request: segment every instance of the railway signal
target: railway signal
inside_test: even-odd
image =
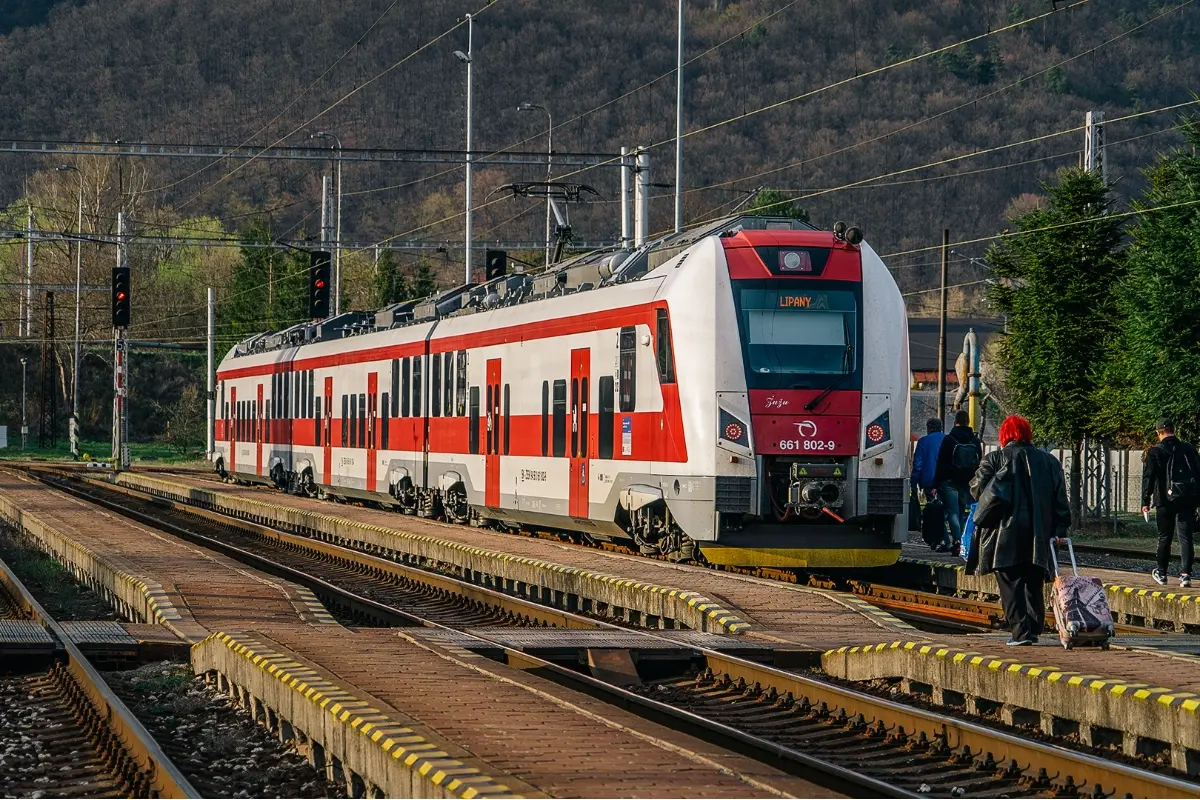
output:
[[[330,302],[331,257],[330,251],[312,251],[310,255],[309,282],[309,317],[313,319],[323,319],[329,316]]]
[[[112,269],[111,297],[111,315],[113,327],[123,329],[128,327],[130,323],[130,308],[131,296],[130,269],[126,266],[119,266]]]
[[[507,253],[503,250],[487,249],[485,262],[486,266],[485,280],[489,281],[502,276],[506,273],[507,261]]]

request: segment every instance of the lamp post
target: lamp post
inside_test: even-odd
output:
[[[553,122],[550,110],[543,105],[525,102],[518,106],[517,111],[542,110],[547,114],[548,121],[547,138],[548,142],[547,157],[547,168],[546,181],[550,182],[552,174],[552,155],[553,151],[552,140]],[[545,223],[545,238],[546,242],[545,257],[545,263],[547,267],[550,265],[552,249],[551,224],[551,198],[547,193]]]
[[[337,316],[341,312],[342,252],[342,197],[343,193],[342,182],[342,144],[339,137],[329,132],[323,131],[310,134],[310,138],[321,138],[330,139],[335,143],[337,152],[336,165],[335,236],[333,288],[333,316]]]
[[[472,189],[473,185],[472,164],[472,149],[473,145],[472,128],[472,78],[473,56],[473,15],[466,13],[465,18],[468,24],[468,46],[466,52],[455,50],[453,55],[466,65],[467,76],[466,99],[466,156],[465,179],[465,244],[464,249],[465,271],[465,283],[470,285],[472,273]]]
[[[75,244],[76,258],[75,323],[73,365],[73,384],[71,414],[69,424],[70,453],[73,457],[78,458],[79,454],[77,429],[78,425],[79,383],[81,355],[81,271],[83,199],[84,177],[82,171],[75,165],[63,165],[56,167],[59,172],[74,171],[79,177],[78,186],[77,233],[79,237]]]

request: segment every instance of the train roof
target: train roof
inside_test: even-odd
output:
[[[371,333],[580,292],[601,289],[641,279],[659,266],[706,237],[717,235],[728,236],[742,231],[765,230],[815,231],[814,227],[800,220],[782,217],[736,215],[655,239],[636,249],[606,248],[581,254],[554,265],[543,272],[507,274],[484,283],[461,285],[421,299],[409,300],[388,306],[375,312],[351,311],[321,321],[300,323],[281,331],[256,334],[236,344],[229,355],[233,358]]]

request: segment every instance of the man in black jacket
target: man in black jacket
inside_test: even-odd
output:
[[[946,539],[938,550],[951,550],[957,553],[970,500],[970,483],[982,459],[982,445],[970,426],[970,419],[967,411],[961,410],[955,413],[954,426],[942,441],[938,453],[934,481],[939,499],[943,505],[948,530]]]
[[[1147,513],[1150,507],[1154,507],[1158,532],[1157,565],[1151,576],[1160,585],[1166,585],[1173,535],[1178,532],[1181,554],[1180,586],[1185,589],[1191,585],[1190,575],[1194,560],[1193,538],[1197,505],[1200,500],[1200,460],[1193,446],[1176,438],[1173,422],[1165,417],[1156,424],[1159,443],[1147,451],[1143,469],[1142,510]]]

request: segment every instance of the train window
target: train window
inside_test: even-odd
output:
[[[389,408],[389,393],[386,392],[382,394],[381,405],[381,413],[378,417],[376,423],[380,428],[380,447],[385,450],[389,449],[389,421],[386,413]]]
[[[579,402],[579,382],[578,378],[571,378],[571,385],[570,409],[571,413],[571,442],[570,453],[571,457],[579,457],[579,439],[580,427],[578,418]]]
[[[552,453],[554,457],[563,457],[566,453],[567,425],[567,386],[565,380],[556,380],[553,384],[552,429]]]
[[[589,413],[589,381],[586,376],[581,379],[580,410],[580,434],[579,439],[580,457],[584,458],[588,458],[588,447],[589,425],[588,415]]]
[[[456,373],[457,377],[456,408],[457,417],[466,415],[467,381],[467,353],[464,349],[457,352],[457,368]]]
[[[543,380],[542,389],[542,425],[541,448],[542,456],[545,457],[549,455],[549,383]]]
[[[258,404],[256,400],[251,402],[251,416],[253,432],[253,438],[256,442],[261,441],[261,421],[258,415]]]
[[[504,384],[503,391],[503,455],[509,455],[510,428],[510,388],[509,384]]]
[[[369,446],[367,435],[367,413],[366,394],[362,392],[359,396],[359,417],[358,421],[359,425],[359,446],[365,448]]]
[[[315,382],[315,372],[311,370],[308,372],[309,378],[309,390],[308,394],[309,400],[309,416],[317,416],[315,408],[316,393]]]
[[[401,409],[400,413],[402,417],[408,417],[410,413],[411,390],[410,383],[410,358],[405,358],[402,360]]]
[[[271,418],[271,405],[264,401],[263,408],[263,441],[270,444],[271,438],[271,426],[270,422]]]
[[[614,393],[614,380],[612,376],[600,376],[598,383],[599,401],[598,410],[598,459],[611,459],[613,455]]]
[[[468,416],[469,434],[469,452],[472,454],[479,454],[479,438],[480,404],[479,387],[470,387],[469,412]]]
[[[341,437],[341,447],[347,447],[348,443],[349,409],[349,399],[347,395],[342,395],[342,410],[340,423]]]
[[[657,328],[656,337],[658,374],[662,384],[675,383],[675,375],[673,359],[673,346],[667,310],[660,308],[657,312]]]
[[[422,364],[424,356],[416,356],[413,360],[412,378],[413,382],[412,393],[412,416],[417,417],[422,416],[422,408],[421,404],[422,390]]]
[[[293,373],[289,372],[284,374],[284,396],[285,400],[284,409],[285,416],[294,417],[294,410]]]
[[[280,418],[278,400],[278,374],[274,373],[271,376],[271,397],[270,399],[271,407],[276,418]]]
[[[441,416],[441,354],[432,354],[429,377],[430,385],[430,403],[429,416]]]
[[[444,416],[451,417],[454,413],[454,354],[451,352],[445,354],[444,359]]]
[[[387,415],[391,417],[398,417],[399,409],[399,384],[400,378],[399,363],[399,359],[393,359],[391,363],[391,379],[390,406],[386,411]]]
[[[619,407],[621,412],[634,412],[636,403],[636,328],[631,326],[620,329],[619,344]]]
[[[322,440],[323,426],[321,422],[322,401],[322,397],[315,397],[315,409],[314,413],[315,425],[315,444],[322,447]]]

